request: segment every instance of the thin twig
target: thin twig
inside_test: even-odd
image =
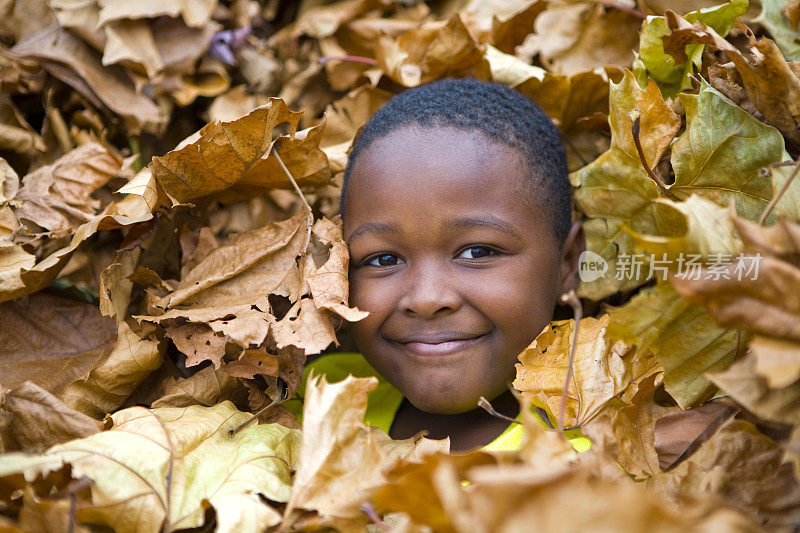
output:
[[[234,437],[236,433],[251,423],[264,413],[273,407],[283,402],[285,398],[284,397],[286,393],[286,386],[282,379],[278,379],[277,394],[270,404],[260,409],[249,418],[237,426],[229,429],[228,432],[230,437]]]
[[[276,159],[295,189],[307,211],[307,226],[308,240],[306,243],[306,249],[310,240],[313,223],[313,214],[310,206],[302,191],[288,169],[283,162],[276,149],[273,149],[272,152]]]
[[[73,533],[76,519],[76,510],[77,498],[75,492],[70,492],[69,497],[69,515],[67,529],[67,533]]]
[[[800,171],[800,156],[795,163],[793,172],[783,185],[779,192],[775,195],[763,212],[758,222],[759,225],[763,225],[768,216],[788,189]]]
[[[637,116],[633,122],[631,131],[632,131],[633,140],[642,165],[646,172],[662,191],[667,191],[667,186],[661,179],[652,169],[647,162],[643,150],[639,136],[640,132],[640,116]]]
[[[341,56],[326,56],[319,58],[319,63],[325,64],[331,61],[338,61],[355,62],[367,64],[375,66],[379,63],[374,59],[370,58],[361,56],[347,55]]]
[[[583,313],[581,302],[577,297],[574,290],[571,289],[568,293],[562,294],[560,298],[562,302],[568,304],[572,307],[574,316],[574,329],[570,347],[566,379],[562,392],[561,401],[561,407],[558,418],[558,431],[563,437],[564,427],[564,421],[567,405],[568,394],[569,386],[573,376],[573,367],[578,335]],[[580,394],[578,394],[578,414],[580,411]]]
[[[390,527],[380,517],[377,513],[373,506],[369,502],[365,502],[360,506],[360,510],[366,514],[368,518],[382,530],[385,531],[389,531]]]
[[[503,420],[513,423],[521,424],[521,423],[517,420],[502,414],[495,410],[489,401],[485,397],[481,396],[478,402],[478,406],[483,409],[491,415]]]

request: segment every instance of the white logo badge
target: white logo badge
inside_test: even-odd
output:
[[[584,283],[592,282],[604,276],[604,275],[608,270],[608,262],[600,255],[592,251],[587,250],[582,252],[579,258],[579,277]]]

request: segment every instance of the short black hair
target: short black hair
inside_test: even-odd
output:
[[[479,131],[489,138],[516,149],[522,154],[530,170],[529,190],[536,203],[549,213],[557,244],[562,247],[571,227],[571,186],[568,179],[566,157],[559,131],[539,106],[511,88],[497,83],[464,78],[439,80],[409,89],[395,96],[371,117],[355,140],[345,172],[342,192],[341,211],[345,210],[345,196],[352,170],[360,154],[374,142],[396,129],[406,126],[447,127]]]

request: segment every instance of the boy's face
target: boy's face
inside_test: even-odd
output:
[[[574,241],[572,233],[563,255],[556,246],[549,215],[529,206],[534,203],[527,199],[527,166],[518,152],[477,132],[444,128],[403,127],[374,142],[359,158],[351,174],[344,216],[344,235],[350,249],[350,303],[371,314],[353,325],[355,340],[367,360],[420,410],[451,415],[476,408],[480,395],[491,400],[504,393],[513,377],[517,356],[551,319],[557,296],[567,282],[571,268],[562,258]]]

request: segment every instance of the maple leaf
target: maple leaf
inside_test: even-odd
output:
[[[651,167],[659,160],[677,132],[681,121],[664,102],[656,84],[651,82],[644,90],[640,88],[630,71],[626,71],[623,79],[618,84],[612,83],[609,95],[609,123],[612,133],[612,141],[610,149],[589,165],[572,173],[569,177],[576,188],[574,196],[579,207],[587,216],[601,219],[605,222],[586,223],[587,245],[597,243],[604,247],[591,250],[604,257],[613,271],[616,267],[616,258],[620,253],[633,253],[633,243],[621,228],[622,224],[649,206],[659,195],[658,186],[647,174],[643,167],[633,138],[631,112],[637,112],[640,122],[639,136],[645,159]],[[591,283],[581,284],[580,294],[594,299],[599,299],[619,290],[635,287],[644,282],[643,278],[621,280],[608,276]]]
[[[572,370],[572,377],[567,390],[567,402],[564,420],[566,426],[579,426],[591,420],[609,400],[623,392],[631,383],[659,370],[658,366],[649,354],[623,342],[605,337],[609,321],[608,314],[598,319],[585,317],[580,323]],[[575,325],[574,321],[559,321],[549,324],[519,356],[520,363],[516,364],[517,374],[513,386],[537,405],[545,408],[557,418],[562,410],[562,392],[565,386],[571,345]]]

